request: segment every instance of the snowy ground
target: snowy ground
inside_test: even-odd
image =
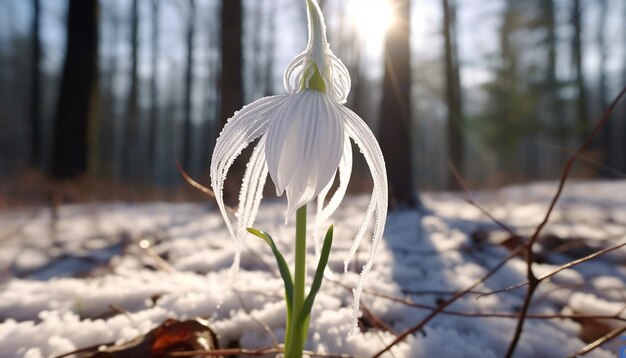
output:
[[[0,214],[0,357],[51,357],[93,344],[128,341],[170,318],[208,317],[223,346],[262,347],[273,345],[271,336],[259,321],[264,322],[281,343],[285,318],[281,281],[269,248],[258,238],[248,238],[242,259],[242,271],[234,291],[226,293],[228,273],[234,250],[222,220],[211,205],[179,204],[93,204],[61,207],[55,220],[47,208],[11,211]],[[364,307],[398,333],[418,323],[431,310],[414,308],[374,294],[370,290],[434,307],[453,292],[465,288],[510,252],[500,243],[507,235],[456,194],[425,195],[425,202],[433,211],[425,216],[416,212],[390,213],[383,243],[363,296]],[[539,272],[549,272],[563,263],[626,240],[626,182],[570,184],[541,242]],[[325,280],[312,316],[307,349],[320,352],[344,353],[362,357],[371,356],[395,338],[394,333],[372,328],[348,337],[351,321],[351,294],[342,284],[353,285],[369,248],[364,245],[351,272],[343,273],[343,261],[362,217],[367,197],[348,198],[333,217],[336,235],[329,265],[336,273],[337,282]],[[626,302],[626,251],[625,247],[595,260],[564,271],[540,286],[530,313],[570,313],[611,315],[621,310]],[[425,329],[396,346],[387,357],[502,357],[508,345],[516,322],[512,319],[439,314]],[[580,337],[588,341],[619,326],[624,321],[577,322],[567,319],[528,319],[515,357],[567,357],[587,344]],[[556,183],[545,183],[477,194],[476,198],[494,215],[526,235],[542,219]],[[447,309],[467,313],[516,312],[522,302],[524,288],[511,292],[476,299],[476,293],[465,296]],[[283,226],[284,202],[272,202],[262,205],[255,227],[271,233],[291,261],[293,226]],[[526,280],[523,260],[515,258],[477,290],[488,291],[506,287]],[[616,357],[620,340],[616,340],[590,353],[589,357]],[[174,270],[157,260],[151,253],[158,253]],[[217,309],[221,297],[225,302]]]

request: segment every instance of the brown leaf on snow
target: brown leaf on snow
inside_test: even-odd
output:
[[[134,358],[138,357],[153,358],[157,358],[164,357],[170,353],[174,352],[204,350],[207,351],[219,349],[217,337],[213,331],[209,328],[206,321],[198,318],[192,320],[180,321],[173,319],[169,319],[143,336],[140,336],[126,343],[109,347],[103,350],[83,356],[87,358]]]

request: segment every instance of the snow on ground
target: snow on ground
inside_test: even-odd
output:
[[[16,210],[0,213],[0,357],[52,357],[83,347],[110,342],[124,342],[150,330],[167,318],[207,317],[223,346],[258,348],[272,345],[272,338],[258,321],[267,325],[282,343],[285,319],[282,284],[271,252],[260,239],[248,237],[242,259],[242,270],[233,290],[228,292],[228,270],[235,252],[220,215],[208,204],[98,204],[61,206],[55,219],[48,208]],[[453,292],[469,286],[510,252],[497,242],[507,237],[503,231],[454,193],[424,195],[431,213],[412,212],[390,213],[382,246],[366,285],[362,304],[397,333],[420,322],[431,311],[410,307],[373,294],[371,290],[434,307]],[[551,271],[563,263],[626,240],[626,182],[570,183],[539,248],[540,263],[535,266],[538,273]],[[343,274],[343,263],[364,212],[368,197],[347,198],[332,219],[337,229],[329,266],[336,272],[335,281],[325,280],[312,315],[307,349],[369,357],[395,338],[392,333],[369,328],[350,336],[352,293],[345,287],[354,285],[369,248],[364,244],[349,272]],[[620,311],[626,301],[626,249],[622,248],[591,262],[564,271],[540,286],[530,313],[574,313],[610,315]],[[501,357],[506,350],[516,323],[512,318],[470,317],[439,314],[426,328],[397,345],[386,357]],[[527,235],[541,219],[557,184],[540,183],[477,194],[476,198],[494,215]],[[528,319],[515,357],[565,357],[584,347],[585,325],[566,319]],[[261,206],[255,227],[272,234],[289,262],[293,257],[293,223],[283,226],[284,202],[272,201]],[[450,306],[447,310],[473,313],[514,312],[521,306],[524,289],[480,298],[471,293]],[[503,288],[526,280],[523,260],[516,258],[476,290],[485,291]],[[615,357],[620,340],[592,352],[589,357]],[[156,260],[151,252],[165,259],[174,270]],[[312,248],[309,257],[311,276],[314,257]],[[602,323],[617,328],[616,321]]]

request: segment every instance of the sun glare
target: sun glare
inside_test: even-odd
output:
[[[352,24],[365,42],[382,42],[386,31],[394,22],[394,15],[389,0],[349,0],[348,15]]]

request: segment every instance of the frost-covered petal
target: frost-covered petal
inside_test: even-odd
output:
[[[275,113],[275,117],[268,129],[266,145],[266,158],[270,175],[277,189],[278,196],[287,191],[288,205],[287,217],[291,216],[295,210],[313,200],[331,180],[338,166],[343,152],[344,134],[342,119],[341,106],[331,101],[323,92],[315,90],[304,90],[285,101]]]
[[[240,265],[243,239],[247,233],[246,229],[253,226],[261,201],[268,172],[264,156],[265,144],[265,139],[263,136],[255,148],[249,161],[242,181],[242,185],[240,189],[238,209],[236,213],[237,221],[237,227],[234,238],[235,244],[235,255],[231,269],[231,276],[230,285],[234,284],[234,279],[238,274]]]
[[[317,203],[314,233],[314,239],[316,256],[318,256],[321,248],[321,244],[322,236],[320,235],[321,229],[321,225],[335,212],[345,195],[351,175],[352,169],[352,150],[349,136],[344,134],[344,142],[343,153],[338,168],[339,184],[337,188],[326,206],[324,206],[325,199],[335,180],[336,172],[333,178],[319,194],[317,198]]]
[[[216,200],[221,213],[225,220],[228,229],[234,240],[236,236],[226,210],[223,198],[223,189],[227,174],[237,156],[253,141],[258,138],[266,132],[268,127],[268,122],[273,118],[273,114],[278,107],[289,97],[286,96],[273,96],[260,99],[244,107],[230,118],[218,137],[212,156],[210,172],[211,180],[211,185],[216,196]]]
[[[339,185],[326,205],[327,206],[320,205],[319,210],[320,208],[319,217],[315,219],[322,222],[327,220],[337,209],[346,194],[350,180],[350,176],[352,176],[352,147],[349,136],[345,136],[343,148],[343,154],[339,163]],[[334,181],[328,182],[328,184],[320,194],[322,204]]]
[[[388,197],[388,188],[386,170],[384,161],[381,150],[373,134],[369,128],[360,117],[350,110],[342,106],[345,117],[345,126],[347,135],[350,136],[361,150],[367,162],[371,172],[374,184],[372,195],[365,217],[352,245],[349,255],[343,263],[347,267],[359,246],[362,238],[369,224],[370,219],[374,214],[375,218],[374,227],[370,250],[366,264],[363,267],[354,294],[354,303],[353,324],[356,328],[357,322],[357,314],[360,296],[364,279],[372,268],[374,258],[377,252],[382,236],[387,215]]]
[[[236,235],[239,240],[247,233],[246,229],[253,226],[263,194],[263,189],[265,185],[268,173],[267,165],[265,159],[265,137],[262,137],[259,141],[252,154],[246,169],[242,182],[239,198],[239,203],[236,216],[237,218],[237,231]]]

